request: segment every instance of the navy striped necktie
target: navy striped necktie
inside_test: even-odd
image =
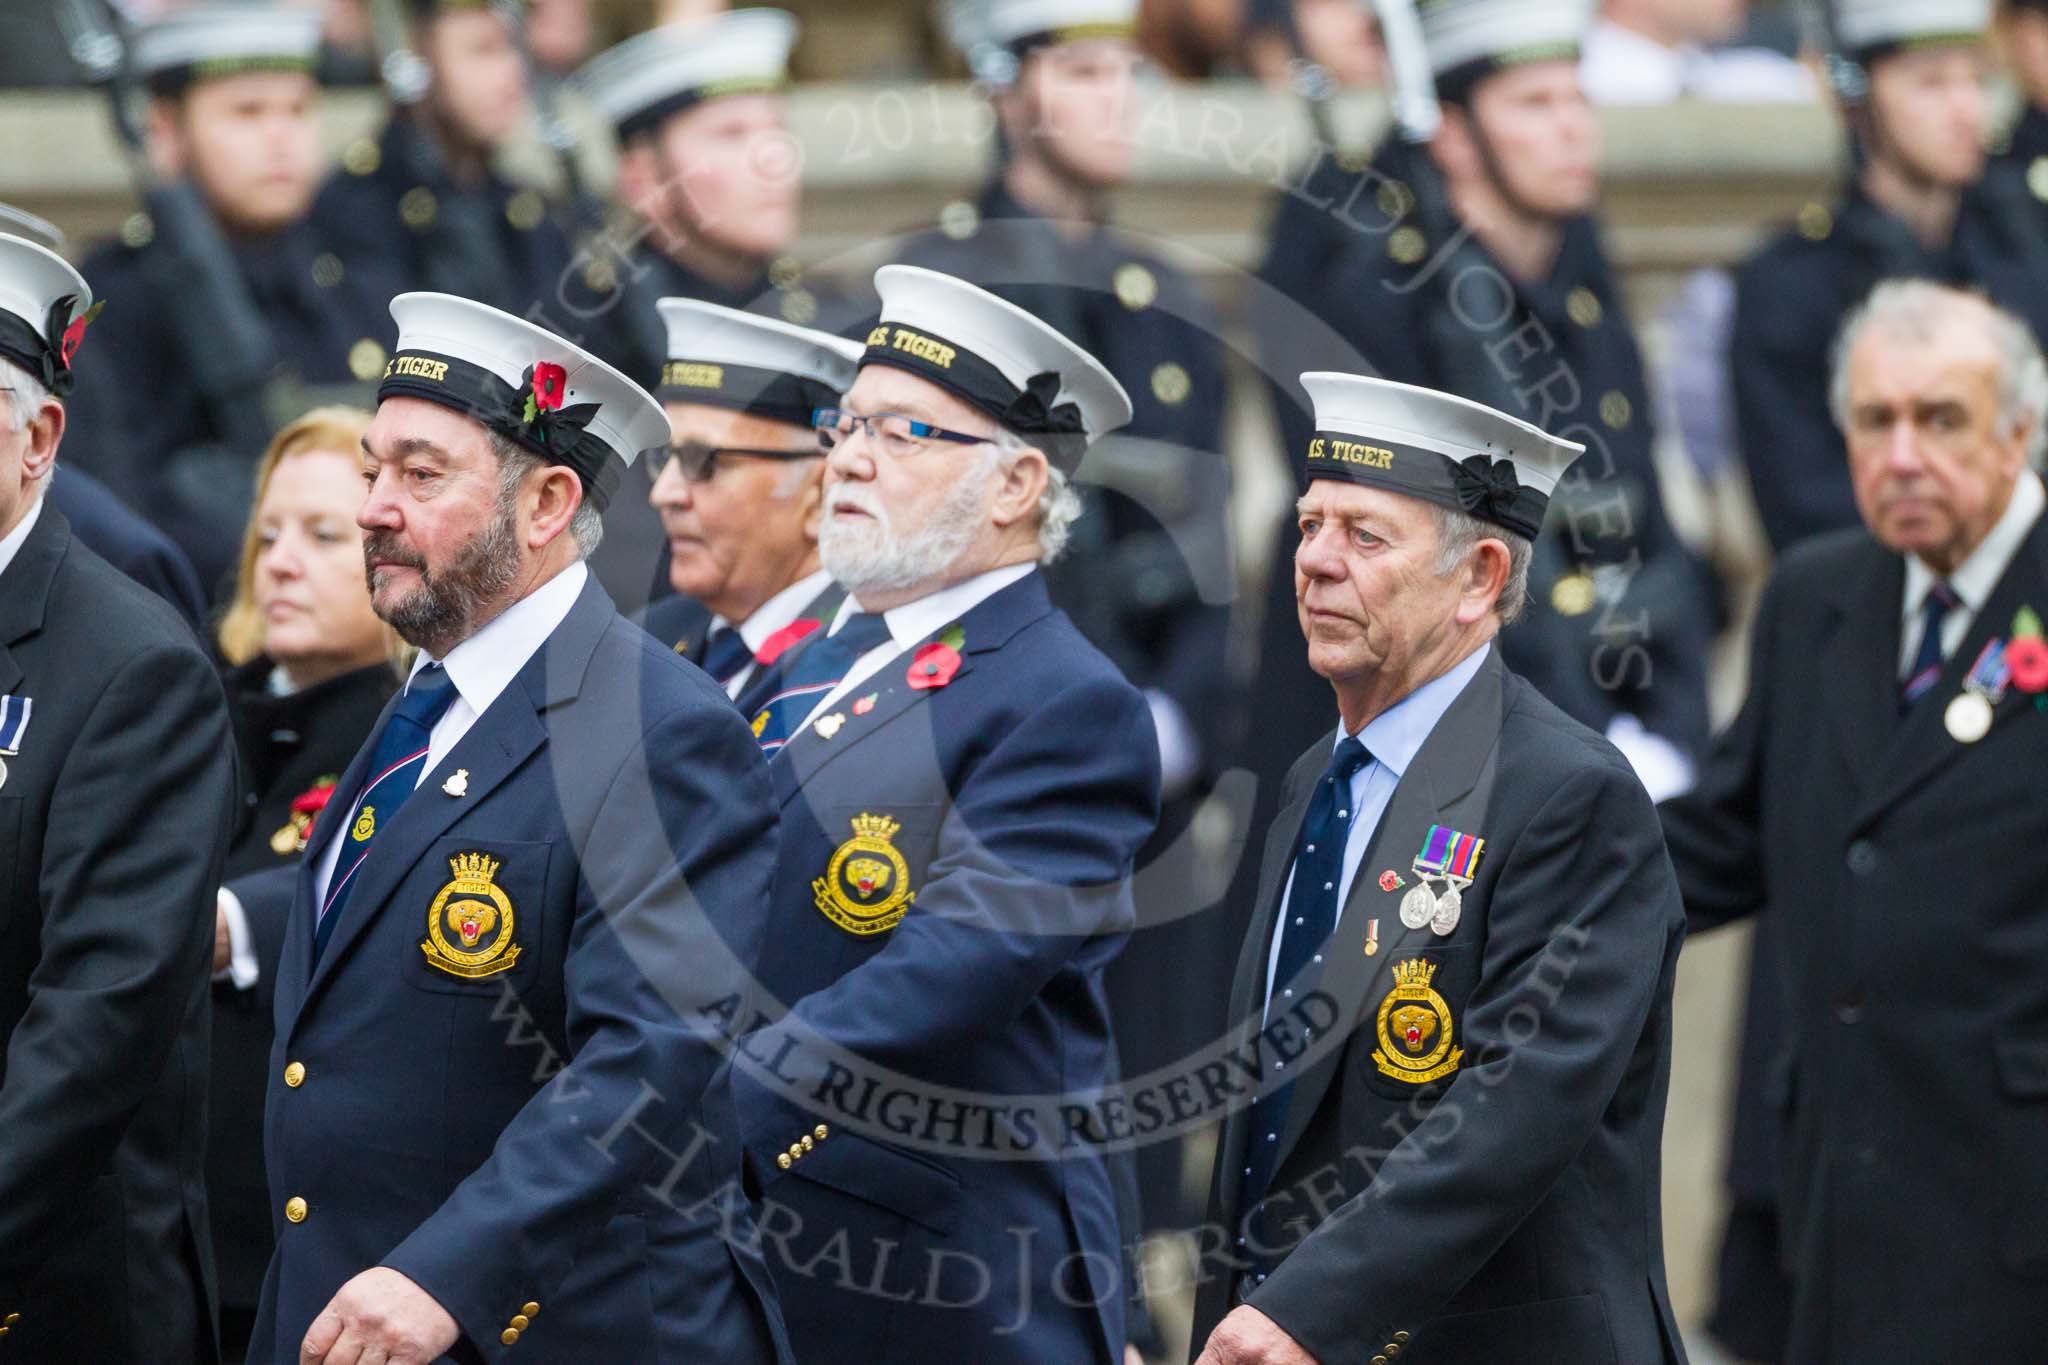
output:
[[[349,811],[349,821],[338,836],[342,846],[324,902],[317,909],[314,963],[324,950],[378,834],[415,790],[426,765],[431,732],[458,694],[451,678],[440,664],[429,664],[417,672],[380,732],[372,754],[363,791]]]
[[[1943,667],[1942,626],[1948,612],[1962,605],[1962,600],[1948,582],[1937,582],[1929,589],[1923,608],[1923,631],[1918,652],[1901,688],[1901,711],[1908,710],[1938,682]]]
[[[856,661],[891,638],[884,618],[879,614],[859,613],[845,620],[831,636],[814,640],[797,657],[755,719],[755,731],[764,754],[772,755],[784,746],[819,702],[841,683]]]
[[[743,669],[754,661],[755,656],[736,628],[722,627],[713,632],[706,645],[700,665],[703,671],[722,687],[728,685]]]

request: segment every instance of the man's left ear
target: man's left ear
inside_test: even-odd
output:
[[[1006,528],[1035,515],[1051,476],[1049,463],[1043,452],[1034,447],[1028,447],[1013,456],[1006,465],[1000,466],[996,491],[991,510],[992,519],[999,528]]]
[[[29,442],[23,456],[25,475],[32,480],[42,477],[54,465],[67,423],[66,410],[60,402],[49,400],[44,402],[24,430]]]
[[[1512,556],[1503,540],[1489,537],[1479,541],[1469,556],[1464,569],[1465,579],[1455,619],[1462,625],[1475,624],[1491,613],[1507,585],[1512,566]]]
[[[537,551],[545,548],[560,535],[566,534],[585,494],[578,476],[564,465],[547,465],[538,472],[535,501],[529,516],[527,536],[528,548]]]

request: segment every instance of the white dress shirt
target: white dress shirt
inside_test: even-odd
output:
[[[1350,785],[1351,821],[1344,848],[1336,927],[1365,855],[1398,782],[1443,715],[1474,678],[1492,648],[1491,643],[1475,651],[1440,676],[1422,685],[1371,721],[1355,736],[1373,758],[1352,777]],[[1273,929],[1267,968],[1266,996],[1270,1007],[1279,961],[1283,930],[1296,927],[1289,914],[1293,876],[1291,869]],[[1413,859],[1418,850],[1391,850],[1394,860]],[[1331,753],[1347,737],[1340,728]]]
[[[4,573],[18,554],[37,520],[43,507],[44,497],[38,495],[21,521],[4,538],[0,538],[0,575]]]
[[[713,614],[710,634],[714,635],[724,629],[735,628],[751,654],[756,656],[770,637],[792,624],[807,605],[827,590],[831,583],[830,574],[820,569],[773,595],[736,628],[727,618]],[[736,699],[758,671],[759,665],[750,660],[724,685],[728,696]]]
[[[521,599],[437,662],[422,652],[415,661],[412,676],[435,661],[445,668],[458,694],[430,733],[428,754],[415,785],[425,780],[504,690],[568,615],[588,578],[587,568],[580,560]],[[315,905],[324,903],[344,839],[329,839],[315,883]],[[347,829],[354,821],[354,809],[338,828]]]
[[[804,731],[815,717],[830,710],[893,659],[921,641],[959,619],[976,606],[998,592],[1026,578],[1040,567],[1035,560],[985,572],[881,614],[891,638],[858,658],[838,686],[823,697],[791,732],[791,740]],[[849,596],[831,624],[828,634],[836,634],[846,621],[864,610],[853,596]]]
[[[2036,471],[2024,469],[2004,512],[1977,547],[1947,580],[1962,604],[1947,611],[1942,622],[1942,656],[1945,660],[1958,649],[2048,503],[2048,492]],[[1903,679],[1917,657],[1921,646],[1926,598],[1940,576],[1917,558],[1908,555],[1905,566],[1899,675]]]

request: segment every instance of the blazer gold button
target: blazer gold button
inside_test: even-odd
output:
[[[790,1169],[793,1164],[793,1160],[787,1152],[783,1152],[778,1154],[776,1159],[779,1169],[786,1171]]]
[[[508,1327],[501,1335],[500,1339],[503,1344],[509,1346],[516,1343],[520,1335],[519,1331]]]
[[[4,1325],[11,1327],[20,1321],[22,1315],[18,1312],[10,1312],[4,1319]]]
[[[540,1310],[540,1305],[534,1301],[529,1301],[522,1306],[521,1310],[521,1314],[529,1318],[536,1316]]]
[[[1388,1358],[1384,1355],[1377,1355],[1372,1358],[1371,1365],[1389,1365]]]
[[[1399,1343],[1389,1343],[1385,1349],[1386,1354],[1391,1358],[1399,1355],[1402,1349]]]
[[[1393,1334],[1393,1340],[1397,1343],[1406,1344],[1411,1338],[1411,1334],[1406,1331],[1398,1331]]]
[[[813,1135],[816,1140],[821,1141],[825,1140],[828,1135],[828,1126],[820,1122],[813,1130]]]
[[[302,1062],[293,1061],[284,1069],[283,1078],[288,1088],[297,1088],[302,1085],[305,1078],[306,1070]]]
[[[308,1215],[308,1206],[306,1201],[301,1197],[294,1196],[287,1201],[285,1208],[285,1215],[288,1221],[295,1224],[303,1222]]]
[[[523,1331],[530,1327],[530,1320],[528,1316],[523,1314],[513,1315],[510,1321],[510,1327]]]
[[[801,1140],[800,1144],[805,1153],[814,1149],[815,1145],[813,1138],[807,1134]]]

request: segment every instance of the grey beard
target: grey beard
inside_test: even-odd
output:
[[[828,514],[821,528],[819,543],[821,564],[833,578],[853,594],[899,591],[940,578],[953,568],[981,529],[980,514],[986,479],[971,474],[960,479],[925,526],[909,538],[899,538],[883,516],[877,515],[871,528],[849,529]]]
[[[420,573],[421,585],[390,608],[384,619],[409,643],[438,658],[472,634],[486,609],[500,601],[516,582],[519,570],[516,502],[501,497],[493,523],[462,546],[446,569],[434,575],[418,560],[406,561]],[[366,556],[392,558],[395,547],[382,540],[385,532],[371,532],[365,543]],[[367,574],[373,594],[377,585],[375,573]]]

